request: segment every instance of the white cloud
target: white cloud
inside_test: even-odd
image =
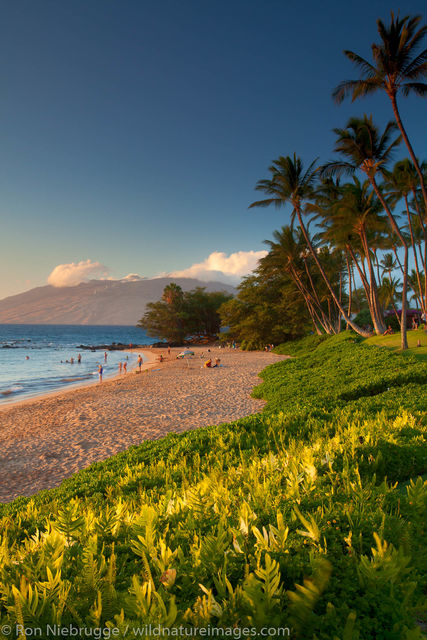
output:
[[[143,277],[139,275],[134,273],[131,273],[126,276],[120,279],[121,281],[128,282],[140,281],[144,279]]]
[[[196,263],[186,269],[169,273],[168,276],[197,278],[203,281],[216,280],[233,284],[237,284],[243,276],[246,276],[256,268],[259,260],[267,254],[267,251],[262,250],[260,251],[238,251],[227,256],[224,252],[212,252],[202,263]]]
[[[56,266],[47,278],[48,284],[58,287],[62,287],[73,286],[93,278],[107,278],[109,271],[108,267],[98,262],[92,262],[89,258],[88,260],[75,263],[61,264]]]

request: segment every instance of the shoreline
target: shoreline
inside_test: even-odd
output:
[[[261,410],[266,402],[249,397],[253,387],[261,382],[258,374],[265,366],[284,358],[268,352],[245,352],[220,350],[216,348],[194,347],[195,356],[184,361],[175,359],[181,349],[172,349],[170,357],[160,364],[155,359],[158,354],[149,352],[150,360],[144,364],[141,374],[132,372],[95,384],[87,385],[3,406],[0,413],[0,502],[8,502],[19,496],[29,496],[39,491],[57,486],[65,479],[82,469],[149,439],[158,439],[172,432],[178,433],[191,429],[233,421]],[[221,357],[221,367],[212,369],[202,368],[207,355]]]
[[[107,384],[135,372],[131,370],[125,374],[121,374],[116,372],[104,377],[102,383],[95,377],[92,381],[69,383],[61,388],[55,390],[43,392],[20,399],[13,400],[9,402],[7,401],[0,402],[0,415],[3,410],[26,404],[47,398],[58,396],[72,392],[80,389],[96,387],[98,384]],[[140,353],[147,357],[147,361],[144,362],[141,368],[143,370],[147,369],[155,364],[151,350],[127,349],[123,353]]]

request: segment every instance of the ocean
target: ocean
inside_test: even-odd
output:
[[[104,350],[90,351],[81,349],[80,345],[99,345],[116,343],[129,344],[151,344],[157,340],[148,337],[144,330],[129,326],[93,326],[0,324],[0,405],[77,385],[98,382],[98,373],[97,368],[100,363],[104,366],[104,378],[118,373],[118,363],[128,358],[128,372],[135,364],[137,355],[120,351],[107,351],[107,361],[104,360]],[[80,365],[76,362],[79,352],[82,356]],[[69,362],[74,357],[74,364]]]

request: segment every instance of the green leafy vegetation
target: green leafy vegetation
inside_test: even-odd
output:
[[[0,607],[2,623],[35,626],[47,623],[118,627],[124,639],[126,625],[155,623],[173,627],[289,627],[293,638],[316,640],[397,640],[422,638],[416,620],[425,619],[427,481],[419,477],[427,472],[426,422],[427,366],[410,355],[404,358],[361,341],[354,333],[346,333],[317,342],[313,336],[292,347],[297,357],[269,366],[262,374],[263,382],[253,393],[268,400],[265,411],[232,423],[214,426],[143,443],[71,477],[58,488],[0,506]]]
[[[408,350],[403,353],[406,354],[411,354],[417,358],[417,359],[427,361],[427,332],[422,328],[408,332]],[[371,344],[380,347],[384,347],[396,352],[398,352],[400,348],[400,343],[399,336],[395,334],[384,336],[375,336],[367,340],[367,344]]]
[[[218,311],[222,304],[231,299],[232,295],[222,292],[207,292],[204,288],[200,287],[188,292],[184,292],[181,287],[172,282],[163,291],[162,300],[147,304],[147,310],[142,319],[138,322],[138,326],[146,330],[149,336],[165,339],[170,342],[182,343],[185,337],[196,334],[203,336],[215,336],[220,330],[220,319]]]

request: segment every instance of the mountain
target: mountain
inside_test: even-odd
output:
[[[0,324],[63,324],[86,325],[135,325],[144,313],[147,303],[159,300],[166,285],[173,281],[187,291],[199,286],[205,287],[207,291],[225,291],[229,293],[235,293],[234,287],[220,282],[204,282],[190,278],[168,278],[139,279],[134,281],[118,280],[93,280],[69,287],[56,287],[49,285],[35,288],[29,291],[0,300]]]

